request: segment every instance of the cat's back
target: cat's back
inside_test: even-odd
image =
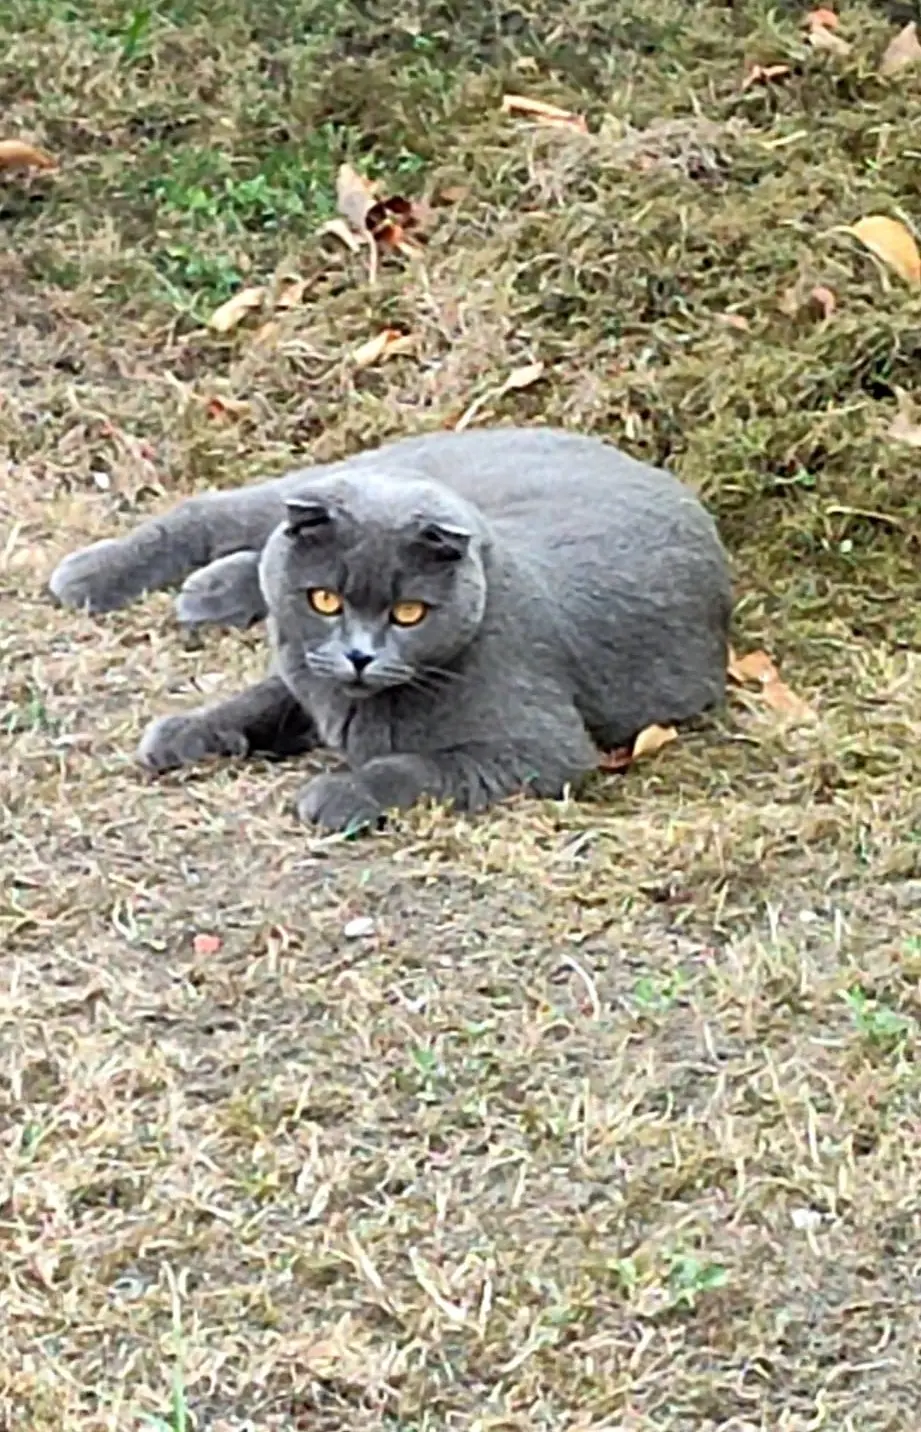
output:
[[[543,558],[552,562],[557,554],[579,551],[588,562],[632,558],[646,569],[649,558],[677,545],[702,545],[714,555],[721,550],[714,523],[693,492],[670,473],[638,460],[601,439],[553,428],[508,427],[426,435],[397,442],[386,449],[388,464],[405,459],[412,469],[448,487],[481,509],[511,552],[538,562]]]

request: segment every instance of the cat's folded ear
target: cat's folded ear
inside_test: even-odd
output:
[[[333,520],[333,514],[329,506],[322,499],[306,496],[301,498],[293,497],[286,501],[286,530],[289,535],[300,536],[320,535],[329,531]]]
[[[465,529],[427,520],[420,524],[413,535],[412,544],[418,553],[437,562],[453,562],[461,560],[468,551],[472,534]]]

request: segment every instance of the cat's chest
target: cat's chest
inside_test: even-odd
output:
[[[353,768],[377,757],[388,755],[405,748],[400,738],[405,735],[406,713],[402,711],[399,693],[386,693],[371,699],[354,701],[339,693],[330,693],[313,704],[313,713],[323,745],[345,756]]]

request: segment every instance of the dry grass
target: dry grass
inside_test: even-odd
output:
[[[918,73],[883,86],[873,63],[908,5],[842,5],[847,60],[809,50],[796,4],[610,0],[409,6],[172,0],[154,10],[15,0],[0,18],[3,125],[60,155],[57,177],[1,180],[0,427],[3,554],[3,1163],[0,1424],[11,1432],[526,1429],[554,1432],[902,1432],[917,1417],[921,1208],[921,925],[919,493],[916,452],[886,440],[898,389],[917,383],[921,302],[835,229],[870,211],[917,216]],[[42,586],[57,556],[189,491],[444,423],[519,362],[546,361],[545,382],[486,407],[482,419],[546,420],[602,433],[675,466],[712,503],[733,553],[740,592],[738,645],[770,647],[819,720],[793,730],[742,704],[626,778],[603,777],[579,805],[518,803],[476,822],[421,812],[376,841],[316,842],[295,827],[285,807],[300,772],[254,765],[147,783],[130,762],[144,720],[260,668],[258,634],[181,646],[166,597],[99,621],[53,610]],[[334,167],[347,156],[412,195],[463,183],[468,197],[441,210],[423,264],[388,261],[372,291],[357,260],[314,233],[330,210]],[[313,286],[270,343],[208,335],[201,318],[237,285],[295,269]],[[594,137],[532,131],[498,113],[503,89],[526,90],[587,113]],[[419,354],[356,375],[347,353],[387,322],[419,335]],[[835,289],[832,319],[784,314],[781,297],[798,280]],[[787,82],[740,91],[750,63],[791,65]],[[208,414],[214,395],[250,405],[229,419]],[[373,920],[373,935],[345,937],[355,916]]]

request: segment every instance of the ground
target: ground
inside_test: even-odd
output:
[[[0,15],[2,137],[38,142],[59,161],[55,173],[0,177],[0,498],[2,505],[3,1172],[0,1187],[0,1425],[12,1432],[125,1432],[129,1429],[630,1432],[900,1432],[916,1419],[921,1292],[921,921],[919,487],[917,449],[888,431],[919,381],[921,297],[844,230],[867,213],[916,222],[920,67],[882,81],[877,60],[913,5],[842,5],[843,55],[810,45],[799,3],[652,0],[350,5],[338,0],[164,0],[154,7],[15,0]],[[816,718],[792,722],[751,695],[626,774],[601,773],[578,803],[517,802],[473,821],[421,810],[376,839],[323,841],[296,827],[289,806],[304,770],[256,764],[147,780],[131,758],[146,719],[234,687],[263,663],[261,632],[181,640],[166,593],[106,618],[56,610],[44,585],[57,558],[209,484],[230,485],[395,435],[450,425],[479,397],[478,421],[548,421],[599,434],[677,470],[711,505],[730,549],[737,588],[736,649],[767,649]],[[379,274],[319,227],[335,213],[335,172],[342,161],[435,209],[422,258],[385,253]],[[215,334],[207,316],[244,284],[281,284],[288,273],[308,281],[301,305]],[[524,93],[585,115],[589,132],[535,126],[501,111],[505,92]],[[388,325],[414,335],[413,352],[359,370],[353,350]],[[541,380],[495,396],[510,371],[539,361]]]

